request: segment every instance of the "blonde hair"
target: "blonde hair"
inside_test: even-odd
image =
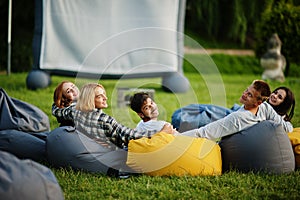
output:
[[[82,87],[80,92],[81,94],[79,97],[79,98],[76,105],[76,109],[82,111],[87,112],[89,111],[93,111],[95,108],[95,91],[97,87],[99,87],[103,89],[105,91],[104,87],[100,84],[96,83],[90,83],[86,84]]]

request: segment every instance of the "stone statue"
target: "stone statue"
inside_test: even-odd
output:
[[[281,54],[281,47],[282,43],[277,33],[274,33],[269,40],[267,44],[267,52],[261,57],[260,62],[261,66],[265,69],[262,75],[262,79],[267,80],[267,79],[274,80],[282,82],[284,82],[285,78],[284,75],[284,71],[286,67],[286,61],[285,57]]]

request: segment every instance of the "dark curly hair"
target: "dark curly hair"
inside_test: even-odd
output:
[[[149,98],[151,97],[147,94],[149,93],[142,92],[138,92],[140,93],[135,93],[130,99],[130,105],[131,109],[137,113],[141,113],[142,112],[141,109],[145,101]]]

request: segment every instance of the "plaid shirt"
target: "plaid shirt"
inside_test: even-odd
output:
[[[75,102],[70,105],[70,106],[63,108],[61,108],[57,107],[53,102],[52,109],[52,115],[56,117],[57,121],[62,125],[59,126],[74,126],[73,117],[72,111],[75,110],[76,102]]]
[[[102,144],[105,143],[111,145],[115,144],[117,146],[122,148],[127,147],[130,140],[133,139],[137,139],[143,137],[150,137],[157,131],[150,131],[138,132],[137,130],[129,128],[119,123],[112,117],[104,113],[100,109],[96,109],[91,112],[83,112],[78,110],[74,110],[73,114],[74,118],[75,128],[89,137]]]

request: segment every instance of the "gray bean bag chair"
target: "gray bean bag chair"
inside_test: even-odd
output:
[[[42,111],[37,107],[30,104],[8,96],[6,92],[1,88],[0,89],[0,130],[5,130],[12,129],[21,131],[26,132],[32,132],[36,133],[41,132],[46,132],[50,130],[50,124],[48,116]]]
[[[4,130],[0,131],[0,150],[9,152],[21,159],[31,159],[35,161],[41,161],[46,160],[46,144],[45,146],[46,141],[45,140],[35,136],[22,131],[14,130]],[[44,133],[45,137],[48,133]]]
[[[208,104],[191,104],[176,110],[172,115],[172,122],[171,122],[174,128],[175,128],[180,132],[182,132],[194,129],[199,128],[209,123],[217,120],[222,118],[231,113],[239,109],[241,107],[240,106],[236,104],[230,109],[219,106]]]
[[[25,158],[30,159],[37,161],[46,160],[46,147],[45,143],[47,135],[50,130],[50,124],[48,116],[41,110],[35,106],[20,100],[13,98],[9,97],[5,91],[1,87],[0,90],[0,150],[9,152],[20,158],[25,159]]]
[[[121,150],[123,149],[111,150],[106,148],[97,143],[92,139],[77,131],[74,127],[68,126],[57,128],[51,131],[46,141],[46,149],[48,160],[53,166],[58,167],[72,167],[73,169],[77,169],[95,173],[109,174],[111,170],[116,171],[124,171],[129,172],[132,170],[126,165],[127,155],[127,151]]]
[[[233,169],[242,172],[261,172],[274,173],[278,174],[291,172],[295,170],[295,160],[294,155],[290,141],[282,126],[274,124],[272,121],[264,121],[255,125],[248,129],[232,135],[222,138],[220,143],[222,159],[222,171],[225,172]]]
[[[17,158],[13,155],[6,152],[0,151],[0,198],[4,200],[15,200],[19,199],[26,200],[31,200],[35,199],[42,200],[60,200],[64,199],[62,191],[54,175],[50,169],[31,160],[21,160]]]
[[[17,99],[9,97],[5,91],[0,87],[0,150],[9,152],[15,155],[20,158],[25,159],[25,158],[30,159],[37,161],[44,160],[46,159],[45,142],[48,133],[50,129],[50,125],[48,117],[45,113],[35,106]]]

